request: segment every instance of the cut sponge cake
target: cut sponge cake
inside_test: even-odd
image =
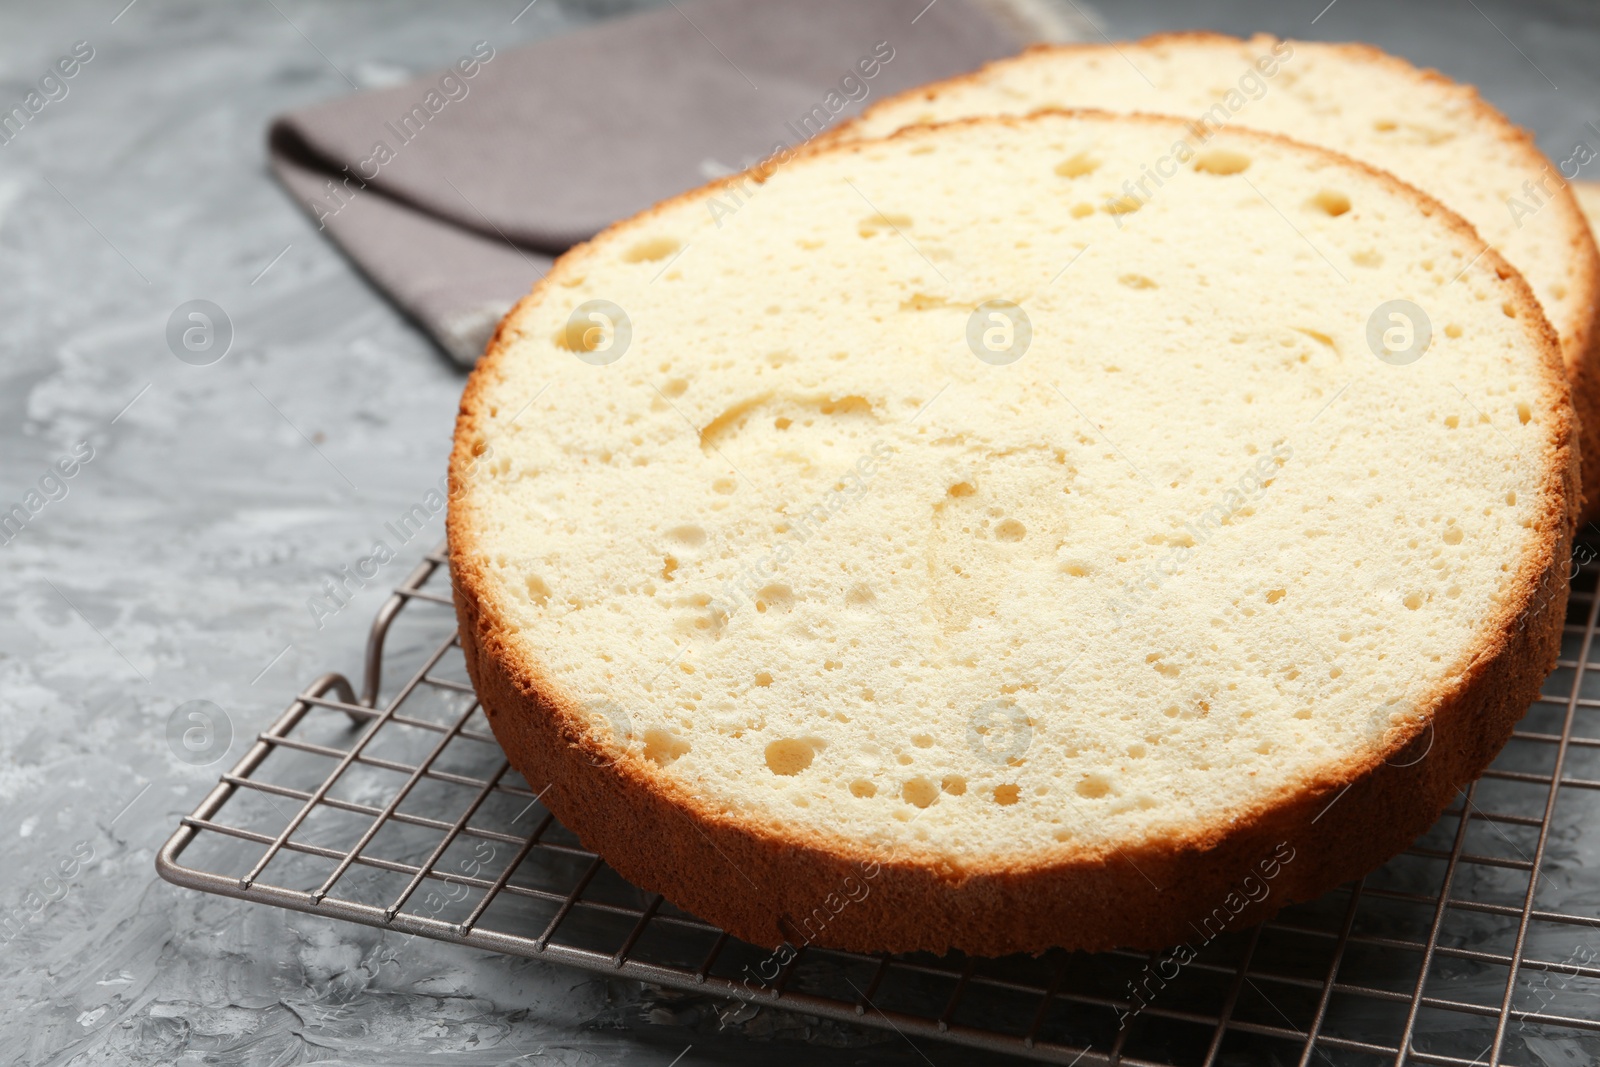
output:
[[[1434,196],[1470,221],[1482,237],[1524,274],[1559,334],[1581,425],[1586,484],[1600,487],[1600,259],[1574,197],[1532,139],[1468,87],[1368,46],[1186,33],[1121,44],[1040,46],[975,73],[889,97],[831,136],[872,139],[917,122],[940,122],[981,114],[1024,114],[1040,108],[1087,107],[1172,114],[1195,123],[1183,136],[1198,148],[1215,129],[1245,125],[1330,147],[1385,169]],[[1124,194],[1144,198],[1155,187],[1138,168]],[[1589,513],[1600,507],[1600,493],[1587,493]]]
[[[1086,112],[975,120],[825,149],[667,201],[569,253],[503,323],[465,391],[452,461],[451,556],[466,662],[497,738],[552,811],[628,878],[752,942],[981,953],[1175,944],[1207,924],[1241,925],[1369,869],[1410,842],[1500,748],[1556,659],[1577,478],[1570,407],[1555,336],[1525,282],[1457,216],[1383,172],[1270,134],[1228,130],[1182,161],[1147,202],[1120,201],[1122,178],[1168,157],[1186,132],[1179,120]]]

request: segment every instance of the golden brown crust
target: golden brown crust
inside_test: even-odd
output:
[[[1522,153],[1531,164],[1544,167],[1554,178],[1555,192],[1539,210],[1554,210],[1565,220],[1569,243],[1568,257],[1583,310],[1570,322],[1570,332],[1562,338],[1562,349],[1577,419],[1584,499],[1582,522],[1600,519],[1600,250],[1573,191],[1538,148],[1534,134],[1514,124],[1480,95],[1475,86],[1457,81],[1432,68],[1419,68],[1370,44],[1312,42],[1289,39],[1292,46],[1340,53],[1435,85],[1465,90],[1467,104],[1480,121],[1496,129],[1510,151]],[[1042,57],[1086,54],[1111,50],[1115,45],[1095,43],[1034,44],[1017,56],[992,61],[974,71],[887,97],[811,142],[820,146],[857,139],[860,126],[872,115],[915,99],[931,100],[948,91],[983,82],[1008,66]],[[1282,39],[1262,33],[1247,39],[1202,30],[1160,33],[1129,44],[1134,47],[1157,47],[1170,44],[1228,47],[1245,46],[1268,49]]]
[[[1184,838],[1085,850],[1066,843],[1043,857],[1019,857],[953,871],[930,854],[875,852],[861,842],[741,818],[710,803],[640,758],[612,759],[588,730],[582,710],[513,639],[476,546],[476,526],[464,481],[478,444],[489,431],[486,394],[510,348],[524,308],[595,253],[676,203],[711,195],[731,178],[667,201],[567,254],[506,318],[464,391],[451,461],[448,530],[461,641],[469,672],[496,735],[511,760],[563,822],[625,877],[755,944],[812,943],[869,951],[950,950],[988,956],[1060,946],[1084,949],[1157,948],[1197,937],[1198,927],[1284,844],[1295,851],[1293,861],[1281,864],[1268,896],[1226,912],[1229,927],[1245,925],[1369,871],[1403,848],[1434,821],[1459,788],[1482,773],[1534,698],[1558,654],[1567,593],[1565,575],[1577,498],[1577,454],[1559,344],[1525,281],[1492,249],[1481,260],[1510,286],[1519,318],[1530,325],[1543,356],[1544,410],[1557,420],[1543,464],[1534,543],[1519,565],[1499,616],[1484,621],[1483,638],[1465,659],[1458,684],[1420,702],[1421,718],[1390,731],[1376,751],[1328,768],[1311,784],[1262,802],[1227,825],[1196,825]],[[1372,174],[1476,244],[1471,225],[1397,178],[1324,149],[1309,150]],[[873,142],[811,148],[806,153],[862,151]],[[955,124],[1023,124],[1032,119],[976,118]],[[1277,135],[1240,130],[1233,135],[1292,144]],[[867,888],[835,910],[848,885]],[[820,928],[805,918],[826,907]]]

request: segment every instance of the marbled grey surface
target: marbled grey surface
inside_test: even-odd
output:
[[[0,911],[45,901],[1,948],[0,1060],[29,1064],[610,1063],[684,1063],[990,1063],[966,1051],[879,1034],[847,1035],[767,1012],[720,1027],[708,1006],[659,1000],[626,983],[182,891],[154,878],[153,853],[225,765],[188,767],[167,746],[167,720],[178,704],[204,698],[225,708],[235,732],[230,762],[306,680],[327,669],[356,671],[370,613],[421,552],[420,539],[320,631],[305,606],[323,574],[362,557],[385,522],[419,500],[441,476],[462,376],[363,281],[266,175],[263,126],[278,112],[358,85],[385,85],[439,65],[479,38],[504,47],[637,6],[631,2],[305,3],[98,0],[0,7],[0,107],[9,108],[78,40],[90,42],[95,56],[0,155],[0,510],[22,499],[54,462],[86,440],[94,455],[11,543],[0,546]],[[1600,142],[1600,11],[1585,3],[1299,1],[1135,2],[1102,6],[1097,17],[1113,37],[1187,26],[1372,41],[1479,85],[1560,160],[1578,139]],[[163,336],[172,309],[199,297],[224,307],[236,332],[229,355],[209,367],[175,360]],[[348,1006],[338,1027],[310,1026],[308,1017],[328,1002]]]

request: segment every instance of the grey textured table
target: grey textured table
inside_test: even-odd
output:
[[[226,764],[196,767],[176,759],[167,724],[180,704],[205,699],[224,709],[233,734],[230,760],[314,673],[356,669],[370,613],[438,533],[438,520],[320,629],[305,604],[327,574],[364,557],[385,523],[416,503],[441,476],[462,377],[320,237],[265,173],[262,130],[272,114],[358,85],[386,85],[444,63],[478,38],[508,46],[637,6],[626,2],[309,5],[302,0],[224,5],[158,0],[0,6],[0,105],[8,109],[81,40],[94,55],[0,155],[0,511],[23,499],[62,457],[93,452],[0,554],[0,836],[1,973],[0,1060],[30,1064],[643,1063],[684,1064],[842,1060],[905,1065],[998,1062],[969,1052],[747,1009],[722,1018],[717,1003],[179,890],[154,879],[153,852]],[[1600,146],[1600,9],[1581,3],[1540,5],[1489,0],[1425,3],[1232,0],[1204,5],[1138,0],[1093,14],[1113,37],[1191,26],[1374,42],[1478,85],[1562,160],[1579,139]],[[228,356],[207,367],[178,361],[167,348],[166,324],[175,307],[196,298],[224,307],[235,330]],[[308,1027],[306,1020],[331,1001],[343,1006],[338,1026]]]

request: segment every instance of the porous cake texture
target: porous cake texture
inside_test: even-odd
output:
[[[503,323],[465,390],[452,462],[451,557],[466,662],[497,738],[556,815],[627,878],[751,942],[979,953],[1172,945],[1203,927],[1244,925],[1368,870],[1409,843],[1501,747],[1556,659],[1577,490],[1574,423],[1558,340],[1526,282],[1458,216],[1392,176],[1322,148],[1232,127],[1197,143],[1183,119],[1077,112],[969,120],[828,147],[669,200],[567,254]],[[1150,196],[1128,196],[1124,181],[1149,172]]]
[[[1579,419],[1587,485],[1600,486],[1600,257],[1564,174],[1541,153],[1534,139],[1467,86],[1367,45],[1284,40],[1262,34],[1246,40],[1203,32],[1172,34],[1116,44],[1037,46],[1014,58],[991,63],[975,73],[907,91],[874,105],[858,121],[842,125],[828,136],[839,139],[882,137],[912,123],[939,122],[985,114],[1025,114],[1041,108],[1098,108],[1171,114],[1192,122],[1187,140],[1198,147],[1218,130],[1242,125],[1336,149],[1394,174],[1439,199],[1470,222],[1484,240],[1523,273],[1559,335]],[[1148,199],[1162,176],[1141,168],[1128,176],[1118,195]],[[1600,507],[1600,493],[1586,493],[1588,518]]]

